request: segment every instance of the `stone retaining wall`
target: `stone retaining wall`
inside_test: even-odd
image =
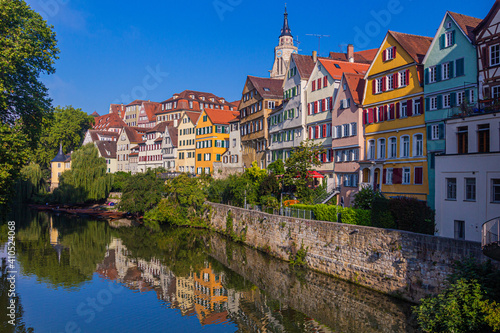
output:
[[[209,203],[213,209],[209,223],[217,230],[224,233],[228,232],[226,224],[230,210],[232,219],[232,233],[246,244],[269,253],[279,259],[288,260],[294,256],[301,247],[307,250],[306,260],[309,267],[320,272],[326,273],[391,295],[398,296],[413,302],[417,302],[426,295],[441,292],[447,275],[452,272],[452,263],[472,256],[481,262],[489,259],[481,253],[480,243],[393,230],[351,225],[329,222],[307,220],[280,216],[219,204]]]

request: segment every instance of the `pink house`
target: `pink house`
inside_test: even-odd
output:
[[[362,74],[344,73],[335,99],[332,111],[332,147],[334,159],[334,171],[336,186],[341,189],[338,198],[338,204],[342,203],[346,206],[352,206],[354,199],[354,195],[358,192],[360,167],[358,162],[363,153],[364,149],[363,124],[362,120],[363,110],[361,105],[365,82]]]

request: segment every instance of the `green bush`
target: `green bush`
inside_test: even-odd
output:
[[[418,200],[414,198],[402,197],[391,198],[389,202],[389,209],[394,219],[397,229],[413,232],[433,235],[435,230],[434,212],[431,208],[427,206],[426,202]]]
[[[337,220],[337,214],[341,211],[341,207],[323,204],[317,204],[319,205],[314,205],[312,210],[313,210],[316,220],[336,222]]]
[[[372,202],[371,217],[371,223],[374,227],[395,229],[397,227],[393,217],[390,210],[390,200],[384,197],[378,196],[375,196]]]
[[[342,209],[341,214],[341,222],[347,224],[367,226],[372,226],[371,221],[371,212],[368,210],[347,207]]]

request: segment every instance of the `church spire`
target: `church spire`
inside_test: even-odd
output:
[[[284,19],[283,28],[281,29],[281,33],[280,37],[287,36],[293,37],[291,33],[291,29],[289,28],[288,21],[288,15],[286,7],[286,4],[285,6]]]

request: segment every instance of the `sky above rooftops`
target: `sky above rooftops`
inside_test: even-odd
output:
[[[110,103],[130,103],[134,98],[161,102],[186,89],[213,93],[230,101],[239,100],[247,75],[268,77],[273,64],[274,52],[283,22],[284,2],[255,0],[157,1],[138,2],[128,0],[116,1],[74,0],[28,0],[27,3],[53,25],[57,35],[60,58],[56,63],[56,74],[41,78],[49,89],[54,105],[73,105],[90,114],[95,111],[102,115],[108,112]],[[347,43],[354,43],[355,51],[378,48],[388,30],[433,37],[444,15],[447,10],[484,19],[494,1],[458,2],[422,0],[406,0],[341,2],[331,1],[309,2],[287,0],[289,25],[293,36],[299,39],[299,53],[309,55],[318,48],[318,38],[306,34],[330,35],[321,39],[321,56],[327,56],[329,52],[345,52]]]

